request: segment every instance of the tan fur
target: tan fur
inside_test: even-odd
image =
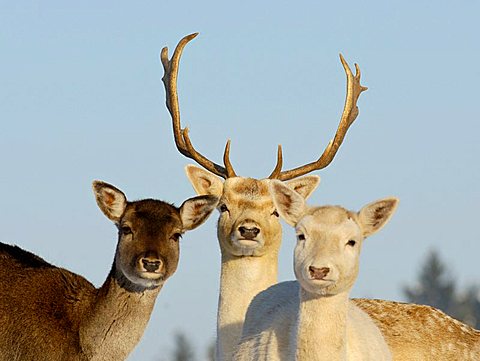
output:
[[[179,208],[164,202],[150,199],[130,203],[119,189],[102,182],[94,182],[94,190],[99,206],[106,216],[117,224],[119,231],[119,238],[112,268],[103,285],[98,289],[84,278],[65,269],[51,265],[39,257],[17,247],[0,243],[0,361],[49,361],[124,360],[139,341],[150,317],[156,298],[164,283],[176,271],[179,255],[178,236],[185,231],[197,227],[214,208],[217,201],[216,197],[196,197],[188,200]]]
[[[391,350],[395,361],[423,360],[430,361],[469,361],[480,360],[480,331],[462,323],[439,310],[429,306],[385,301],[381,300],[353,299],[354,304],[369,314],[383,334]]]
[[[218,223],[217,234],[222,256],[222,261],[217,322],[217,345],[216,356],[217,360],[231,360],[234,349],[240,338],[247,308],[252,299],[260,292],[277,282],[278,272],[278,253],[281,240],[281,226],[268,187],[269,179],[260,180],[239,177],[229,178],[222,182],[219,178],[196,166],[190,165],[186,167],[186,172],[194,188],[198,194],[211,194],[221,197],[217,207],[220,212]],[[311,176],[297,179],[289,184],[291,188],[295,189],[306,197],[314,190],[319,181],[319,177]],[[243,241],[239,229],[242,225],[249,228],[257,227],[260,231],[253,241]]]

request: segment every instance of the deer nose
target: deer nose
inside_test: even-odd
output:
[[[260,233],[260,229],[256,227],[254,227],[248,228],[244,226],[240,226],[238,229],[240,233],[241,236],[246,239],[253,239]]]
[[[309,269],[310,276],[314,279],[321,280],[330,272],[330,268],[326,267],[319,268],[312,266],[310,266]]]
[[[143,257],[145,258],[141,258],[141,265],[144,271],[149,272],[155,272],[160,269],[163,263],[161,260],[155,258],[147,257]]]

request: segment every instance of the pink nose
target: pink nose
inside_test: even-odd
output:
[[[330,268],[327,267],[317,268],[313,266],[310,266],[309,269],[310,276],[314,279],[321,280],[330,272]]]

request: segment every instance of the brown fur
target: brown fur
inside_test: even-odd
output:
[[[177,268],[179,256],[179,243],[169,241],[170,236],[176,233],[183,233],[182,221],[180,217],[179,209],[170,204],[156,200],[149,199],[129,203],[127,207],[120,223],[120,228],[122,224],[127,224],[133,229],[137,229],[138,234],[141,234],[141,238],[148,244],[155,244],[154,251],[161,255],[164,263],[165,271],[167,275],[173,274]],[[145,245],[143,242],[136,242],[131,245],[133,252],[141,252]]]
[[[187,200],[180,209],[164,202],[150,199],[128,203],[123,193],[114,187],[102,182],[94,182],[94,189],[100,209],[119,227],[119,241],[111,270],[104,284],[98,289],[83,277],[50,264],[39,257],[18,247],[0,243],[0,360],[49,361],[124,360],[139,341],[147,324],[157,296],[165,281],[175,272],[179,257],[178,235],[201,224],[216,205],[217,199],[211,196],[197,197]],[[156,262],[160,265],[154,270],[146,270],[143,260]],[[200,221],[190,222],[197,214]]]

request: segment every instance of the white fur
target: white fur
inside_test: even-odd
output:
[[[302,198],[280,182],[274,181],[270,185],[275,204],[281,216],[296,225],[298,240],[295,248],[294,265],[297,281],[280,283],[260,293],[250,304],[244,324],[243,335],[233,360],[251,361],[256,360],[391,360],[391,353],[380,331],[368,315],[349,300],[349,293],[358,273],[358,262],[361,245],[365,233],[373,234],[387,222],[396,207],[397,199],[391,198],[370,204],[362,209],[358,214],[347,211],[340,207],[326,207],[312,208],[306,207]],[[319,279],[314,279],[309,268],[328,269],[327,273]],[[353,246],[347,243],[351,240],[356,242]]]

